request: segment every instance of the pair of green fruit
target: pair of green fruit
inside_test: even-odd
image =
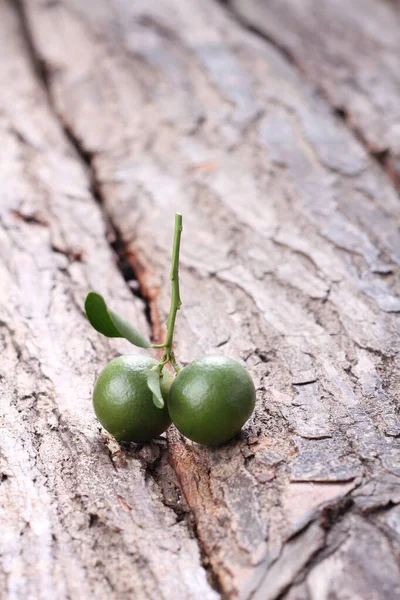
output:
[[[146,442],[165,431],[172,421],[181,433],[195,442],[213,445],[224,443],[238,433],[253,411],[255,404],[255,389],[251,377],[243,366],[235,360],[222,356],[206,356],[198,359],[182,369],[177,362],[173,349],[173,338],[176,315],[181,305],[179,289],[179,255],[182,226],[182,216],[176,213],[172,260],[171,278],[172,284],[171,305],[167,325],[167,335],[164,344],[154,345],[123,317],[109,308],[100,294],[89,292],[85,302],[85,311],[91,325],[99,332],[108,337],[122,337],[139,347],[164,349],[160,362],[148,357],[127,355],[114,359],[104,368],[95,385],[93,399],[95,413],[104,428],[118,440],[123,441]],[[169,362],[177,374],[175,378],[172,373],[164,368]]]
[[[222,356],[207,356],[197,359],[181,370],[175,378],[170,371],[164,369],[161,378],[161,392],[166,404],[160,409],[154,404],[151,391],[147,383],[150,370],[158,365],[154,358],[130,355],[125,355],[112,360],[101,373],[94,388],[93,401],[95,413],[103,427],[117,439],[122,441],[146,442],[164,432],[170,425],[172,421],[181,433],[197,443],[215,445],[226,442],[238,433],[253,411],[255,402],[255,391],[253,383],[246,369],[235,360]]]

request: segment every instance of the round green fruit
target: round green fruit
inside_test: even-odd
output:
[[[93,395],[93,404],[95,413],[102,426],[118,440],[123,441],[146,442],[165,431],[172,422],[168,413],[167,402],[168,392],[175,377],[165,368],[161,380],[161,392],[166,404],[163,409],[157,408],[153,402],[152,394],[147,385],[147,379],[150,369],[158,364],[154,358],[130,355],[125,355],[114,359],[103,369],[96,382]]]
[[[175,379],[171,387],[168,400],[168,409],[173,422],[180,432],[190,439],[198,443],[210,445],[216,445],[226,442],[239,432],[241,428],[253,412],[255,404],[255,388],[252,380],[246,369],[238,362],[228,357],[213,355],[199,358],[181,370]]]

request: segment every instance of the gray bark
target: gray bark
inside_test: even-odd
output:
[[[63,132],[32,69],[15,11],[3,1],[0,6],[0,37],[2,48],[0,65],[1,105],[1,302],[1,511],[0,515],[1,597],[11,600],[81,598],[157,598],[174,596],[178,598],[217,597],[207,582],[196,541],[163,495],[156,473],[166,454],[165,440],[119,456],[115,446],[101,434],[91,411],[91,392],[95,376],[110,358],[128,349],[128,344],[110,342],[91,331],[83,315],[82,302],[87,289],[99,289],[146,331],[143,302],[133,297],[119,272],[107,240],[104,219],[90,191],[90,175]],[[174,491],[168,464],[163,475]]]
[[[306,0],[302,3],[291,0],[229,0],[229,4],[243,21],[274,42],[300,70],[322,93],[345,120],[347,125],[361,138],[370,152],[378,157],[396,184],[400,185],[400,135],[399,114],[400,72],[399,68],[400,38],[398,34],[400,24],[399,1],[365,0]]]
[[[10,598],[218,598],[311,600],[392,599],[400,595],[400,504],[399,339],[400,203],[390,175],[320,93],[326,79],[316,73],[312,86],[279,48],[239,24],[226,8],[211,0],[98,0],[90,2],[26,0],[18,12],[12,4],[0,3],[0,38],[6,59],[0,61],[2,150],[1,254],[2,416],[1,451],[2,469],[2,583]],[[178,209],[184,216],[181,275],[183,307],[178,316],[175,348],[183,364],[204,353],[224,353],[245,362],[257,385],[257,410],[238,438],[214,450],[188,443],[173,429],[150,445],[119,448],[98,429],[89,402],[95,376],[110,357],[130,349],[124,344],[105,340],[90,330],[81,311],[86,291],[96,289],[146,331],[148,313],[153,340],[161,340],[169,303],[169,271],[173,215]],[[110,244],[124,256],[118,264]],[[349,68],[360,72],[348,51]],[[365,132],[377,135],[366,121]]]

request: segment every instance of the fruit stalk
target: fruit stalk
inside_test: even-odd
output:
[[[170,275],[172,292],[171,295],[171,302],[169,314],[166,324],[167,328],[167,334],[165,342],[159,345],[153,345],[152,348],[163,348],[164,352],[160,364],[160,373],[166,363],[170,362],[176,372],[180,372],[180,367],[176,360],[173,350],[173,342],[174,330],[177,312],[180,308],[182,303],[180,298],[179,279],[179,259],[181,234],[183,229],[182,224],[182,215],[179,213],[175,213],[175,223],[172,258],[172,263]]]

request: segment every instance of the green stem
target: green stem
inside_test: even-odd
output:
[[[160,364],[160,371],[167,362],[170,362],[177,373],[181,369],[175,358],[172,347],[173,343],[174,330],[177,312],[182,304],[180,297],[179,284],[179,264],[180,242],[182,230],[182,215],[176,212],[175,217],[175,223],[172,258],[172,264],[170,276],[172,288],[170,309],[168,318],[166,323],[167,327],[167,334],[165,342],[159,345],[153,345],[153,348],[164,348],[164,352]]]

